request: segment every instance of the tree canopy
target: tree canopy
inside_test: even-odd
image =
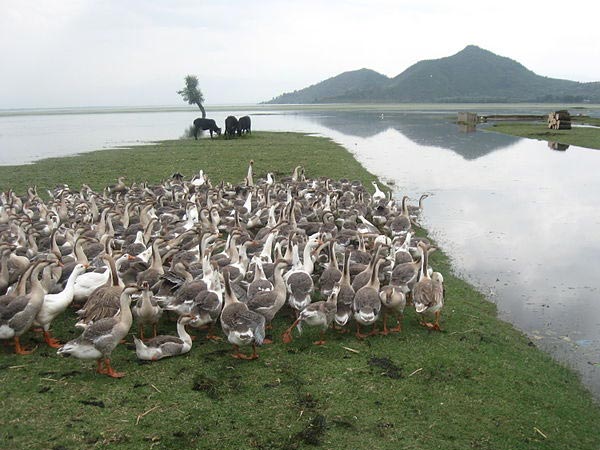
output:
[[[177,93],[183,97],[184,101],[186,101],[191,105],[196,104],[202,112],[202,118],[206,118],[206,113],[203,105],[204,99],[203,95],[201,91],[198,87],[198,78],[193,75],[187,75],[185,78],[185,87]]]

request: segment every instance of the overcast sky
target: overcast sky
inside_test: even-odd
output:
[[[470,43],[516,60],[540,75],[583,81],[600,81],[600,2],[585,0],[581,2],[509,0],[493,2],[425,0],[355,0],[275,1],[125,0],[103,1],[81,0],[0,0],[0,108],[132,105],[178,105],[183,103],[176,91],[182,87],[185,74],[197,74],[207,104],[254,103],[267,100],[284,92],[300,89],[345,71],[367,67],[392,78],[419,60],[450,56]]]

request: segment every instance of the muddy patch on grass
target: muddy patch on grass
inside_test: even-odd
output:
[[[202,357],[205,362],[209,362],[217,360],[222,358],[227,355],[231,352],[231,350],[221,349],[219,350],[215,350],[204,354]]]
[[[82,373],[82,372],[78,370],[73,370],[71,371],[65,372],[61,374],[61,378],[68,378],[83,374]]]
[[[373,372],[388,377],[392,379],[399,379],[403,378],[403,369],[395,364],[393,362],[390,358],[386,357],[372,357],[368,360],[368,364],[371,368]]]
[[[323,439],[326,432],[327,426],[327,422],[325,416],[321,415],[318,415],[314,417],[304,429],[295,435],[295,440],[310,445],[317,446],[321,445]]]
[[[192,390],[205,393],[210,399],[215,400],[220,400],[219,385],[218,381],[205,375],[201,374],[196,376],[193,381]]]
[[[427,381],[448,382],[458,379],[471,379],[478,372],[468,367],[460,367],[450,366],[439,363],[425,370],[422,378]]]
[[[348,430],[356,430],[356,427],[354,422],[353,419],[345,417],[337,416],[331,419],[332,426],[333,425],[336,427]]]
[[[103,401],[99,400],[92,399],[90,400],[82,400],[78,402],[82,404],[84,405],[98,407],[101,408],[105,408],[105,405]]]
[[[312,394],[308,393],[303,393],[305,394],[300,394],[296,402],[298,406],[299,406],[301,410],[310,409],[315,409],[318,405],[318,399],[314,398]]]

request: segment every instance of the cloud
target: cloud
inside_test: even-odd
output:
[[[533,4],[508,0],[500,4],[479,4],[474,8],[472,2],[412,1],[259,1],[160,1],[156,0],[108,1],[75,0],[35,2],[4,0],[0,17],[0,52],[3,56],[3,82],[0,88],[0,103],[5,107],[134,104],[176,104],[181,101],[175,92],[187,73],[198,75],[208,103],[245,103],[266,100],[283,92],[302,88],[344,71],[367,67],[393,77],[419,60],[438,58],[456,53],[470,43],[517,60],[541,75],[583,80],[600,80],[600,50],[595,44],[598,40],[598,29],[593,22],[599,7],[587,5],[585,15],[578,8],[565,9],[562,3],[548,0],[543,9]],[[555,27],[555,7],[561,10],[561,28]],[[577,26],[578,33],[563,34],[570,25]]]

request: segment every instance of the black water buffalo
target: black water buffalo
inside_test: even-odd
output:
[[[238,119],[234,116],[228,116],[225,120],[225,137],[228,138],[235,137],[236,134],[239,134],[239,123]]]
[[[240,136],[245,133],[251,133],[251,120],[249,116],[244,116],[239,119],[239,123],[238,134]]]
[[[198,130],[209,130],[211,138],[213,137],[213,132],[220,136],[221,134],[221,128],[217,127],[215,120],[211,119],[202,118],[198,118],[193,121],[194,129],[194,136],[197,141]]]

